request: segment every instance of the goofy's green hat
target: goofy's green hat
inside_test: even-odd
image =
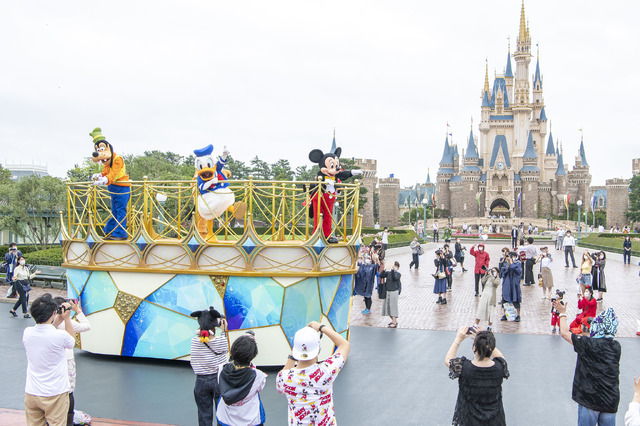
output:
[[[102,135],[101,130],[101,128],[97,127],[93,129],[93,131],[88,134],[93,138],[93,143],[95,144],[101,141],[105,141],[107,139]]]

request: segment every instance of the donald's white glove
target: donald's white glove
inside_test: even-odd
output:
[[[226,146],[224,146],[221,158],[226,161],[227,158],[230,153]]]

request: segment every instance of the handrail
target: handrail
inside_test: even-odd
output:
[[[236,206],[247,206],[239,210],[244,215],[227,211],[214,221],[213,238],[208,242],[225,243],[237,241],[243,237],[245,229],[250,222],[261,241],[306,241],[314,235],[313,219],[309,213],[313,205],[311,201],[316,191],[321,194],[326,192],[326,183],[316,181],[264,181],[250,179],[226,181],[235,198]],[[182,240],[196,230],[204,240],[207,233],[204,219],[197,214],[199,199],[195,180],[180,180],[172,181],[152,180],[146,179],[139,181],[131,181],[126,227],[127,240],[131,240],[142,231],[153,240]],[[107,221],[113,217],[110,206],[111,195],[107,186],[97,186],[90,182],[67,182],[67,210],[63,214],[62,221],[68,237],[73,240],[84,240],[92,233],[107,240],[111,235],[105,235],[103,229]],[[336,203],[331,220],[334,236],[340,241],[347,242],[354,229],[359,229],[359,182],[336,184]],[[324,198],[320,197],[321,203],[317,203],[317,210],[311,213],[319,215]]]

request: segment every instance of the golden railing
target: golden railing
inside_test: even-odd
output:
[[[213,242],[235,242],[241,238],[248,223],[252,223],[260,239],[264,241],[306,241],[314,233],[313,220],[309,213],[313,206],[311,199],[315,189],[324,194],[327,186],[323,183],[308,181],[263,181],[250,179],[227,181],[237,203],[243,203],[247,210],[238,219],[228,211],[214,221]],[[194,227],[205,237],[207,232],[205,222],[197,214],[199,201],[195,181],[145,181],[131,181],[131,193],[127,213],[127,232],[129,241],[143,226],[148,235],[155,240],[181,240],[187,237]],[[85,240],[92,230],[103,238],[107,238],[102,229],[112,216],[110,205],[110,193],[107,186],[97,186],[90,182],[71,182],[67,181],[67,210],[62,219],[70,240]],[[359,225],[359,182],[336,184],[335,203],[332,218],[333,235],[340,241],[348,241],[349,236]],[[322,204],[318,203],[314,215],[319,216]],[[324,197],[320,197],[321,203],[325,204]]]

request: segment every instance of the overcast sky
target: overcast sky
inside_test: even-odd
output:
[[[334,126],[344,157],[377,158],[379,178],[394,173],[404,187],[424,181],[429,167],[434,178],[442,152],[447,121],[460,148],[465,148],[472,116],[477,134],[486,57],[491,74],[504,72],[509,35],[515,51],[521,1],[280,1],[113,1],[103,2],[33,0],[16,2],[4,1],[0,18],[0,139],[2,163],[47,163],[50,173],[59,177],[93,151],[88,133],[98,125],[118,152],[139,154],[146,150],[170,150],[185,155],[211,142],[218,152],[226,144],[234,157],[247,162],[255,155],[269,162],[286,157],[294,166],[308,164],[308,153],[313,148],[329,149]],[[582,128],[594,185],[604,184],[606,178],[631,176],[631,158],[639,156],[637,126],[640,114],[640,83],[638,47],[640,1],[566,2],[539,0],[525,2],[534,52],[536,42],[540,44],[540,62],[544,80],[544,98],[554,137],[563,143],[566,162],[573,166]],[[533,57],[530,74],[536,69]]]

